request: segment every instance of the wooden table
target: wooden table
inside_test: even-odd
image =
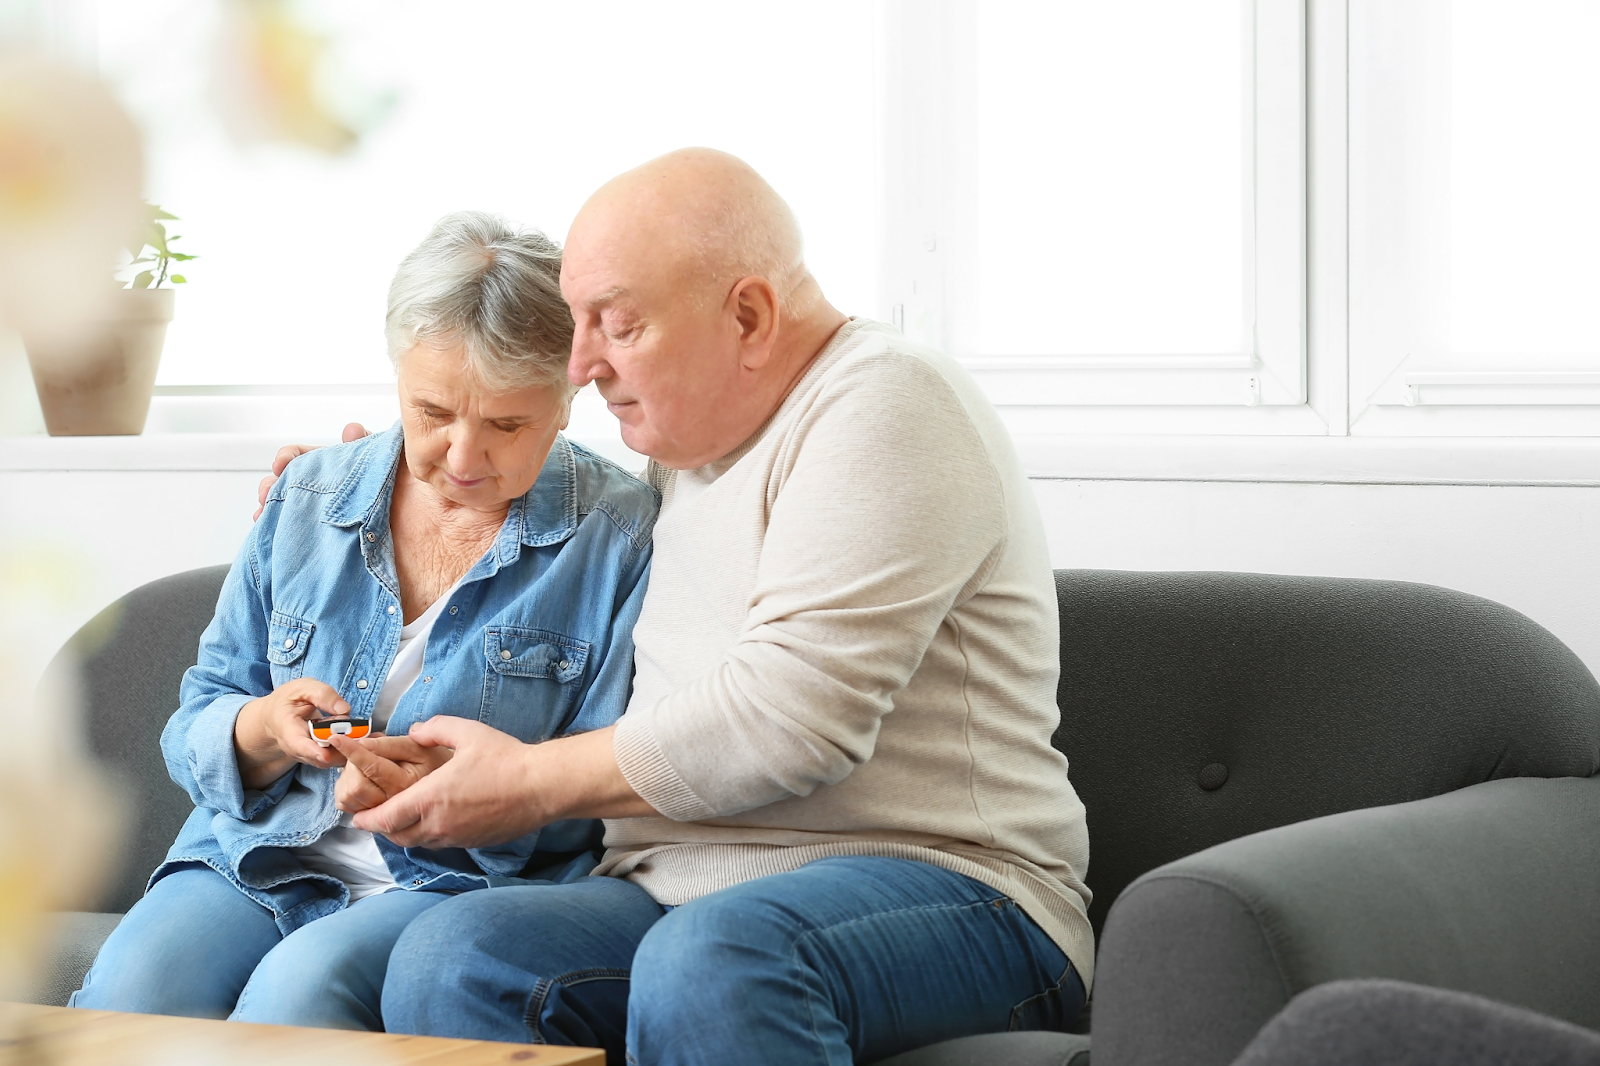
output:
[[[7,1066],[276,1066],[534,1066],[604,1066],[604,1053],[598,1050],[202,1020],[162,1016],[0,1003],[0,1064]]]

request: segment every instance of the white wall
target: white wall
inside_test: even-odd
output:
[[[1095,472],[1073,477],[1037,477],[1034,483],[1056,566],[1153,570],[1233,570],[1411,580],[1459,589],[1511,605],[1548,627],[1600,673],[1600,554],[1592,546],[1600,527],[1600,487],[1575,476],[1545,484],[1403,483],[1428,465],[1417,458],[1343,465],[1336,480],[1308,481],[1261,463],[1197,462],[1204,443],[1147,437],[1137,449],[1128,438],[1116,444],[1117,462],[1104,460],[1105,447],[1079,442],[1069,466]],[[119,439],[0,439],[0,561],[9,577],[0,632],[15,665],[12,681],[30,690],[46,659],[75,628],[116,597],[153,578],[189,568],[230,561],[250,524],[257,482],[281,436],[175,434]],[[1517,462],[1547,471],[1588,466],[1587,445],[1584,452],[1519,454]],[[1335,455],[1352,456],[1360,450],[1347,441],[1316,445]],[[1154,474],[1180,470],[1188,480],[1168,480]],[[1295,458],[1302,471],[1316,466],[1303,454]],[[1488,481],[1479,469],[1468,480]]]
[[[1046,524],[1054,566],[1149,570],[1224,570],[1406,580],[1458,589],[1512,606],[1549,628],[1600,674],[1600,554],[1594,547],[1600,528],[1600,490],[1590,487],[1124,481],[1112,480],[1036,480],[1034,484]]]

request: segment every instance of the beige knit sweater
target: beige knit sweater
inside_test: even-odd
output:
[[[650,583],[637,627],[635,692],[615,734],[615,752],[625,778],[663,817],[608,820],[602,873],[629,877],[662,903],[677,904],[751,878],[789,870],[823,856],[868,854],[921,860],[971,876],[1016,900],[1072,960],[1086,984],[1092,979],[1093,937],[1086,917],[1088,844],[1084,810],[1049,739],[1057,724],[1058,616],[1042,523],[1003,424],[968,375],[951,358],[910,343],[882,324],[856,319],[842,327],[765,426],[735,452],[702,469],[675,472],[652,464],[648,476],[663,494]]]

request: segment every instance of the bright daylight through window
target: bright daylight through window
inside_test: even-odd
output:
[[[583,199],[608,177],[665,151],[694,143],[720,147],[747,159],[790,199],[805,224],[810,264],[839,306],[876,315],[876,68],[873,6],[837,0],[791,5],[695,4],[691,19],[675,4],[625,2],[600,5],[487,0],[442,4],[412,0],[347,0],[279,5],[231,5],[209,0],[100,0],[87,6],[98,63],[147,132],[150,197],[182,218],[174,227],[203,258],[193,263],[161,364],[160,385],[377,382],[390,380],[381,337],[384,295],[396,265],[442,214],[468,208],[492,211],[561,239]],[[254,66],[283,77],[296,47],[314,49],[316,67],[297,120],[327,128],[328,150],[255,143],[244,110],[263,87],[247,77]],[[293,25],[240,26],[241,14],[253,10],[290,12]],[[285,53],[263,57],[276,35]],[[769,44],[758,52],[740,45],[754,38]]]
[[[984,356],[1026,356],[1245,352],[1248,346],[1247,255],[1251,129],[1244,7],[1236,0],[1041,4],[1009,1],[978,5],[979,341]]]

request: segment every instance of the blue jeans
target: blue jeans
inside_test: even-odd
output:
[[[450,896],[434,892],[393,891],[366,898],[344,910],[312,921],[284,938],[270,913],[207,866],[182,867],[156,883],[113,931],[69,1006],[86,1008],[350,1029],[381,1030],[381,994],[391,948],[410,921]]]
[[[389,1031],[606,1048],[609,1063],[670,1064],[748,1063],[850,1066],[964,1034],[1067,1027],[1081,1010],[1086,990],[1069,960],[1013,902],[980,882],[923,863],[876,857],[840,857],[737,885],[668,911],[629,881],[595,877],[565,885],[495,889],[458,895],[413,921],[394,946],[382,995],[384,1022]]]

